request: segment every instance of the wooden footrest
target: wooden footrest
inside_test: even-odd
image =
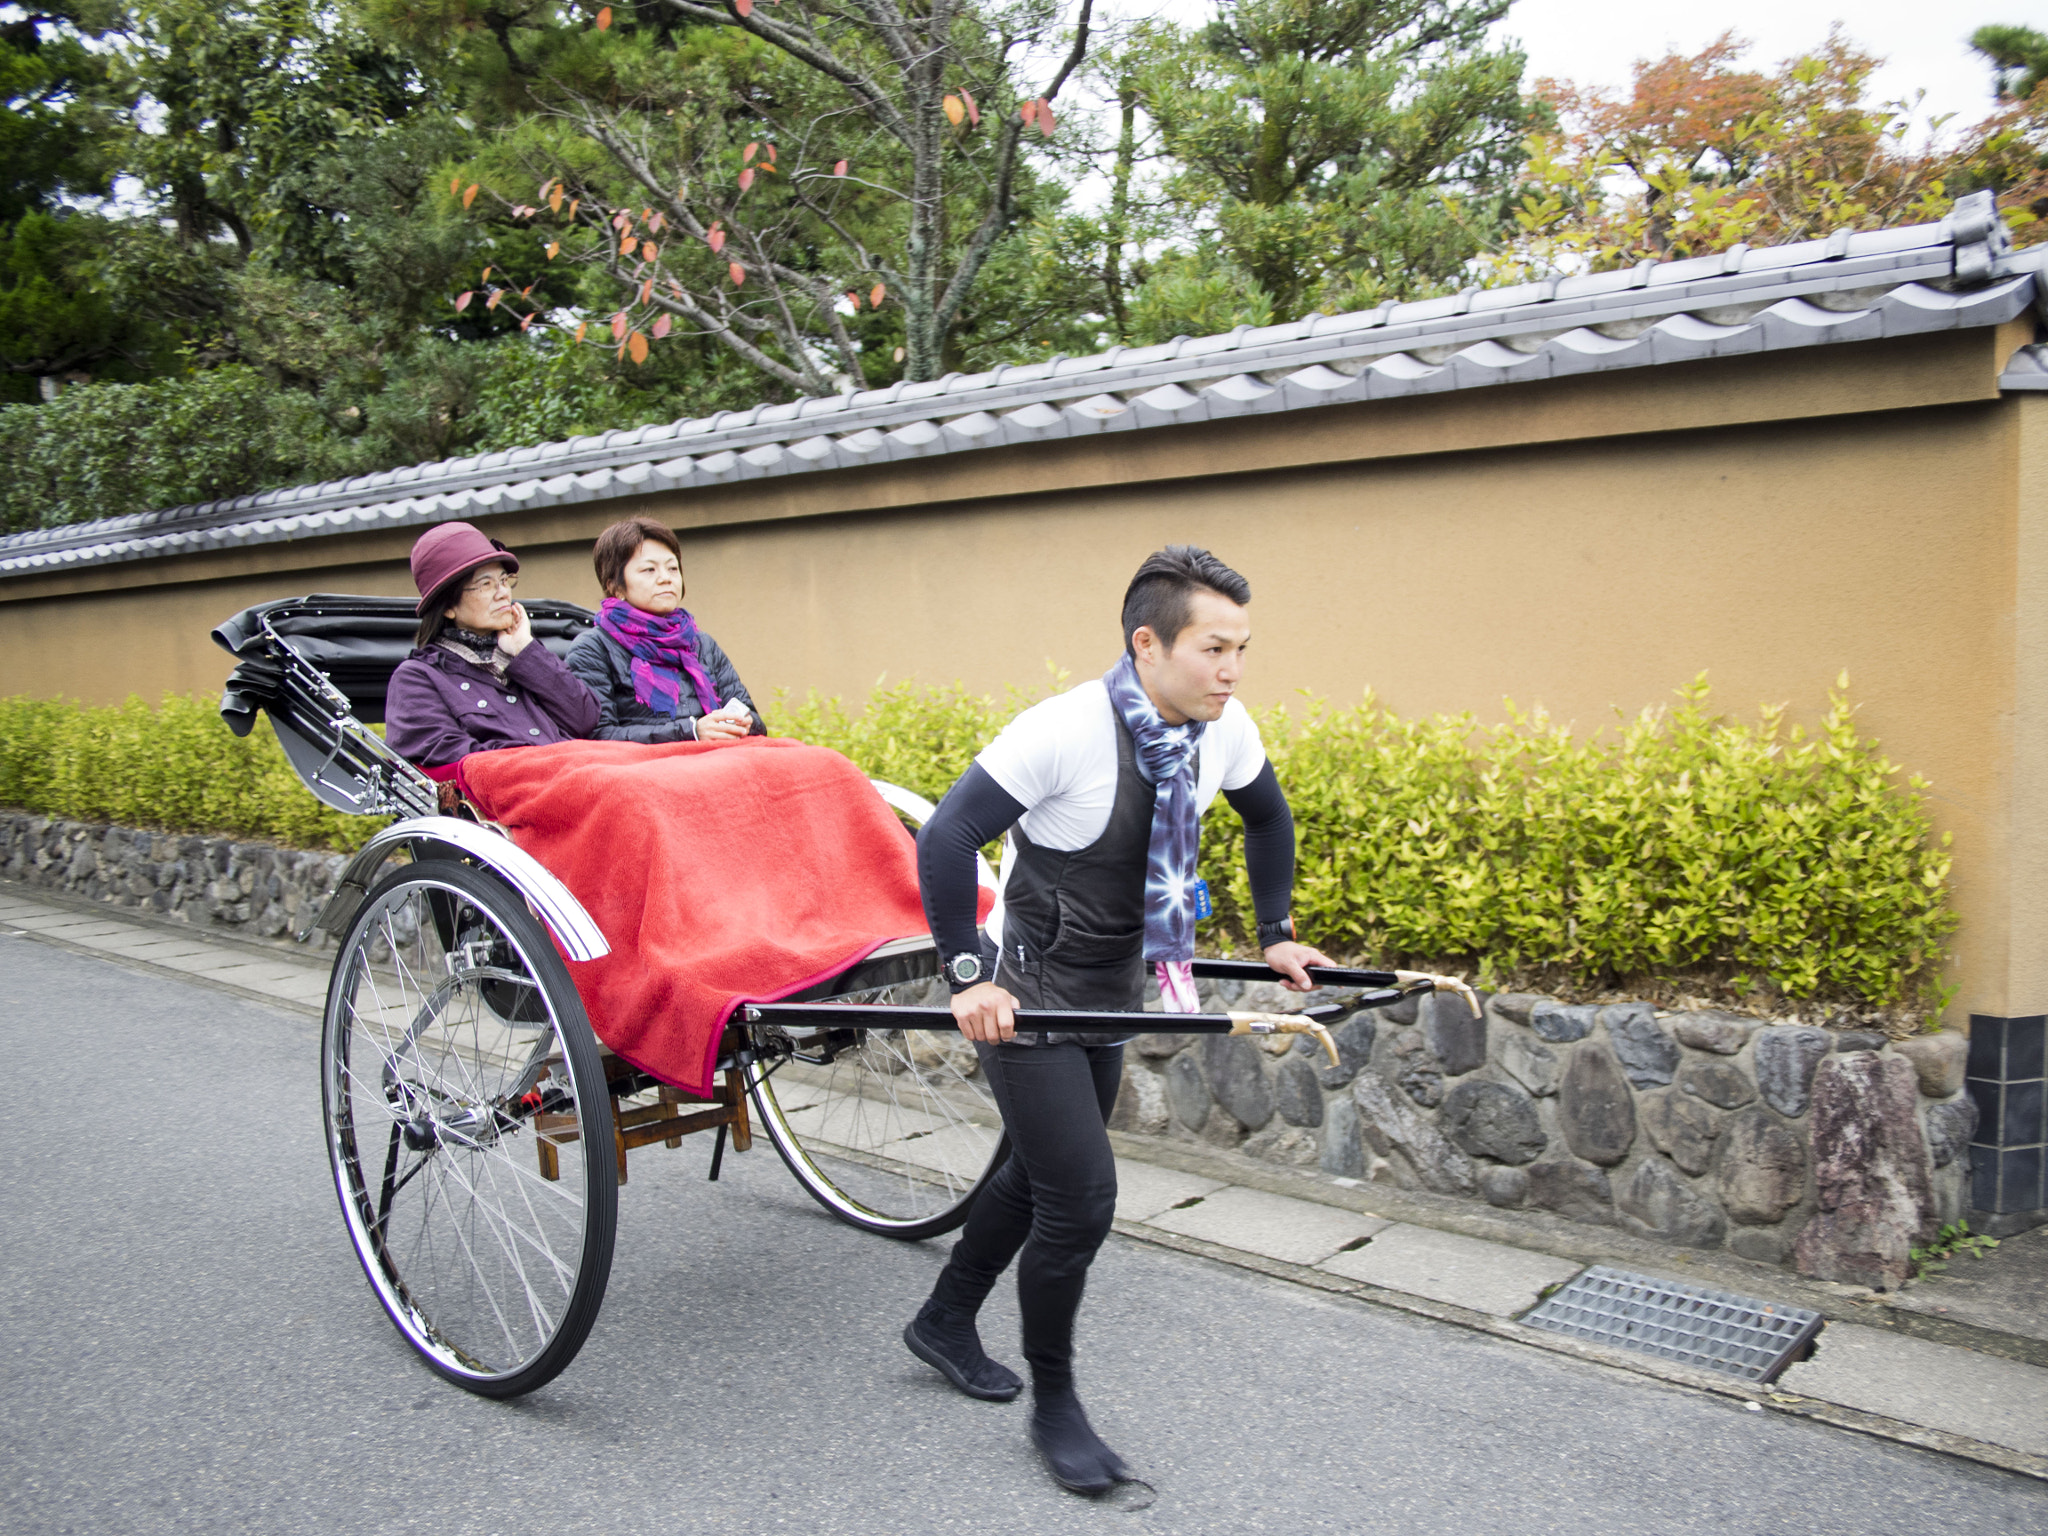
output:
[[[680,1147],[683,1136],[725,1126],[735,1151],[749,1151],[752,1139],[744,1086],[737,1068],[725,1071],[710,1100],[693,1098],[670,1086],[659,1087],[657,1103],[627,1108],[617,1093],[611,1095],[619,1184],[628,1182],[628,1151],[659,1142],[672,1149]],[[540,1174],[550,1181],[560,1178],[558,1146],[579,1139],[576,1116],[542,1113],[533,1117]],[[608,1081],[623,1081],[631,1070],[607,1053],[604,1060]],[[683,1106],[701,1104],[708,1107],[681,1113]]]

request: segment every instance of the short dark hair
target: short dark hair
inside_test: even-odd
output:
[[[650,517],[637,516],[612,524],[598,536],[593,549],[593,565],[602,592],[607,596],[621,595],[624,571],[643,543],[651,540],[665,546],[681,561],[682,553],[679,539],[669,527]]]
[[[1189,545],[1170,545],[1146,558],[1127,587],[1122,606],[1122,622],[1127,654],[1134,654],[1133,637],[1138,627],[1149,627],[1170,651],[1190,619],[1193,594],[1207,589],[1241,606],[1252,600],[1248,581],[1207,550]]]

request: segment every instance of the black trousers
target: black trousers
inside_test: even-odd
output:
[[[1071,1385],[1074,1322],[1092,1259],[1111,1229],[1116,1197],[1116,1169],[1105,1126],[1121,1081],[1123,1045],[1066,1043],[1041,1046],[977,1044],[978,1053],[1011,1140],[1012,1154],[979,1196],[932,1297],[949,1312],[970,1316],[978,1310],[1004,1269],[1016,1259],[1024,1351],[1037,1391],[1058,1390]]]

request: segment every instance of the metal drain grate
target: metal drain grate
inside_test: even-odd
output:
[[[1771,1382],[1820,1329],[1821,1315],[1805,1308],[1778,1305],[1739,1295],[1596,1266],[1582,1273],[1523,1318],[1524,1324],[1592,1342],[1633,1350],[1755,1383]]]

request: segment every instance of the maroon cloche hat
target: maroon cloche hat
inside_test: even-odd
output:
[[[519,571],[519,561],[502,543],[490,538],[469,523],[457,521],[437,525],[417,539],[410,556],[411,572],[421,596],[415,611],[423,615],[444,587],[479,566],[494,562],[502,563],[511,574]]]

